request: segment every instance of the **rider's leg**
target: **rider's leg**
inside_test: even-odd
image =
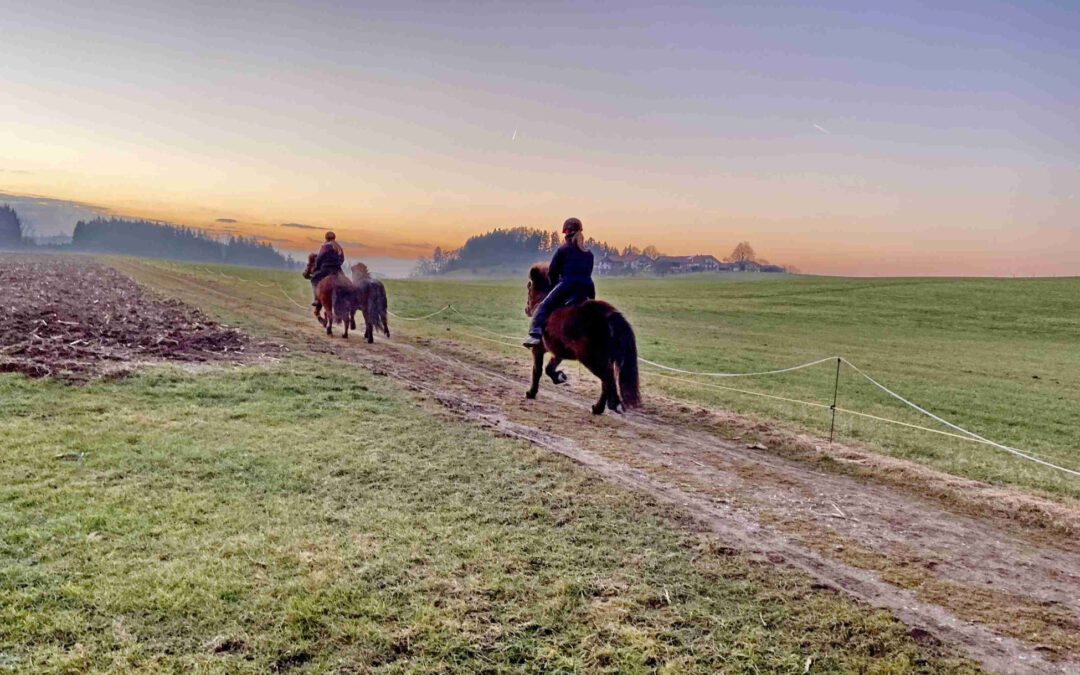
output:
[[[566,284],[559,283],[550,291],[543,301],[539,304],[534,312],[526,346],[534,346],[542,340],[543,331],[550,314],[566,300],[569,289]]]

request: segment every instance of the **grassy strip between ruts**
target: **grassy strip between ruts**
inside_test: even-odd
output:
[[[780,672],[888,672],[967,670],[972,666],[914,641],[902,623],[811,585],[805,577],[749,561],[688,528],[671,526],[679,515],[605,483],[560,457],[427,414],[379,378],[296,357],[271,366],[187,374],[178,370],[159,370],[79,388],[11,375],[0,376],[4,415],[0,433],[0,669],[34,672],[204,670],[262,672],[292,669],[397,672],[556,671]]]

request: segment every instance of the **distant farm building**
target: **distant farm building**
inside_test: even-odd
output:
[[[705,254],[690,256],[688,263],[689,268],[691,272],[703,272],[720,271],[722,262],[712,255]]]
[[[655,259],[653,268],[656,273],[662,275],[689,273],[691,256],[660,256]]]

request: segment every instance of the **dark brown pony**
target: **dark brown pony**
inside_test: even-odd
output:
[[[315,296],[321,306],[314,309],[314,317],[325,327],[327,335],[332,335],[332,327],[335,322],[343,323],[344,328],[343,338],[348,338],[349,328],[355,329],[355,322],[352,317],[356,310],[352,307],[351,297],[355,292],[355,286],[343,273],[339,272],[321,279],[318,283],[315,290]],[[306,279],[313,275],[317,254],[309,254],[308,263],[303,275]]]
[[[556,385],[566,381],[566,376],[558,367],[562,360],[577,360],[602,381],[602,391],[599,401],[591,408],[594,414],[603,414],[605,407],[617,412],[640,405],[636,342],[632,328],[620,312],[606,302],[590,300],[578,305],[560,308],[551,313],[544,331],[542,344],[533,348],[532,386],[526,393],[526,398],[533,399],[537,394],[542,371],[546,373]],[[552,288],[547,265],[537,264],[530,269],[525,314],[529,317]],[[546,368],[542,367],[544,351],[551,352],[552,356]]]
[[[379,280],[372,278],[366,265],[359,261],[351,267],[353,290],[348,299],[351,309],[350,320],[352,329],[356,330],[355,313],[358,309],[363,315],[365,323],[365,338],[368,343],[374,343],[373,332],[380,329],[386,337],[390,336],[387,316],[388,312],[387,297],[384,285]]]

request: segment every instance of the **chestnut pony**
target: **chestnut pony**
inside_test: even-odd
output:
[[[560,308],[551,313],[543,334],[542,344],[533,348],[532,384],[525,397],[535,399],[543,369],[556,385],[565,382],[567,377],[558,367],[562,360],[577,360],[602,381],[601,399],[592,407],[593,414],[600,415],[606,408],[617,412],[640,405],[636,342],[633,330],[622,314],[604,301],[589,300],[577,305]],[[532,267],[529,274],[526,315],[530,316],[552,288],[547,265],[537,264]],[[552,356],[546,368],[542,367],[544,351],[551,352]]]
[[[326,327],[327,335],[332,335],[332,326],[336,321],[344,324],[343,338],[348,338],[349,330],[356,330],[355,314],[358,309],[363,314],[365,322],[365,340],[372,344],[374,330],[379,330],[389,337],[387,299],[384,284],[370,276],[367,266],[362,263],[356,263],[351,268],[353,278],[351,282],[342,272],[320,280],[314,293],[322,308],[316,308],[314,314],[321,324]],[[308,278],[313,274],[316,254],[310,254],[303,277]],[[321,314],[321,309],[325,309],[325,317]]]
[[[349,299],[355,290],[355,285],[341,272],[323,278],[318,283],[315,290],[315,296],[321,306],[314,309],[314,317],[325,327],[327,335],[332,335],[332,327],[335,322],[343,323],[344,327],[343,337],[347,338],[350,327],[355,329],[355,323],[352,316],[355,312]],[[314,271],[317,254],[309,254],[307,266],[303,274],[304,278],[310,278]]]

